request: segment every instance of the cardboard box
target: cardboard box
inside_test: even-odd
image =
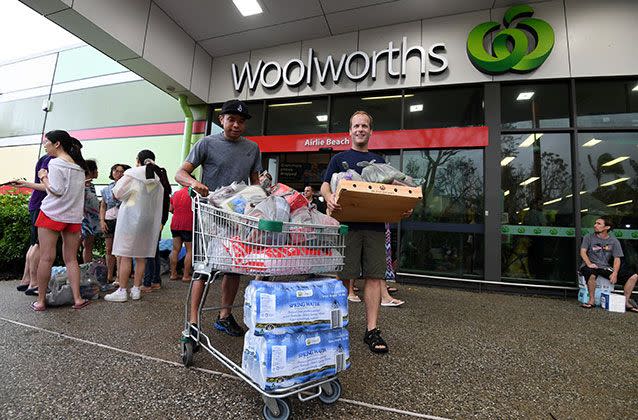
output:
[[[601,276],[597,276],[596,280],[595,297],[595,306],[602,306],[601,301],[601,295],[605,293],[613,293],[614,288],[609,279]],[[587,287],[585,278],[581,275],[578,276],[579,286],[578,301],[581,303],[588,303],[589,299],[589,293]]]
[[[608,311],[613,312],[624,313],[626,310],[626,303],[625,296],[623,295],[611,293],[602,293],[600,299],[601,303],[601,307]]]
[[[398,222],[406,211],[413,209],[422,198],[421,186],[411,187],[356,181],[341,180],[338,185],[336,196],[336,202],[342,206],[341,210],[328,214],[341,222]]]

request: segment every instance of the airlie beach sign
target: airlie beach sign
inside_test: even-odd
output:
[[[413,55],[418,55],[420,59],[420,75],[444,73],[448,67],[448,59],[440,53],[445,52],[445,43],[434,43],[426,51],[421,45],[407,46],[407,37],[403,37],[399,47],[390,41],[387,48],[379,51],[373,51],[371,55],[364,51],[355,51],[349,54],[344,54],[336,61],[331,54],[327,56],[322,62],[316,54],[313,48],[309,48],[304,61],[294,58],[282,65],[275,61],[266,62],[259,60],[254,68],[247,60],[240,70],[234,62],[231,66],[234,86],[235,91],[241,91],[246,83],[253,92],[259,84],[266,89],[274,89],[283,84],[290,87],[296,87],[305,84],[310,86],[316,78],[321,85],[325,84],[329,77],[334,83],[338,83],[344,75],[355,83],[369,77],[375,80],[381,70],[392,78],[399,78],[406,77],[408,58]],[[380,69],[378,61],[387,57],[385,69]]]
[[[494,35],[492,42],[491,53],[485,50],[484,41],[487,36],[502,26],[497,22],[486,22],[478,25],[469,33],[467,41],[467,53],[470,60],[477,69],[487,74],[500,74],[509,71],[521,73],[527,73],[539,67],[549,56],[553,48],[555,40],[553,28],[542,19],[531,18],[534,12],[532,8],[526,5],[520,5],[509,8],[503,18],[505,28]],[[525,30],[534,38],[536,46],[529,52],[529,42]],[[513,21],[522,18],[514,27],[510,27]]]

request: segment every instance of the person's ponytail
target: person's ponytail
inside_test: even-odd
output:
[[[82,145],[79,140],[70,136],[71,142],[69,149],[65,151],[69,154],[76,164],[86,171],[87,169],[87,165],[85,160],[81,152]]]
[[[86,163],[81,152],[82,145],[79,140],[69,135],[69,133],[63,130],[53,130],[46,133],[45,136],[51,143],[60,143],[63,150],[73,159],[74,163],[81,167],[85,171],[87,168]]]

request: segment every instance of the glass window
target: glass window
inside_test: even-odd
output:
[[[273,102],[269,102],[267,107],[266,135],[272,135],[299,134],[308,134],[323,133],[327,132],[328,116],[328,101],[327,97],[321,97],[319,98],[296,98],[292,100]]]
[[[404,116],[406,129],[475,126],[484,124],[483,101],[483,87],[467,87],[463,88],[432,89],[424,91],[408,91],[405,95]]]
[[[532,278],[550,281],[567,282],[575,281],[574,253],[574,225],[570,141],[570,134],[528,133],[502,136],[502,185],[503,197],[502,234],[502,276],[506,278],[526,279]]]
[[[396,90],[389,92],[370,92],[356,95],[336,96],[332,98],[332,104],[330,132],[334,133],[345,132],[349,132],[349,120],[351,116],[355,111],[362,110],[368,112],[373,118],[373,130],[396,130],[401,128],[401,92]]]
[[[263,114],[263,100],[258,102],[246,102],[251,117],[246,126],[244,136],[262,136]],[[220,128],[219,115],[221,110],[222,104],[215,104],[213,110],[212,122]]]
[[[631,127],[638,126],[638,79],[627,81],[576,81],[577,115],[577,122],[579,126],[586,127]]]
[[[569,90],[566,82],[552,83],[516,85],[501,85],[501,112],[502,126],[503,130],[512,129],[545,128],[570,127],[569,112]]]
[[[638,262],[638,133],[580,133],[578,139],[580,165],[581,223],[583,230],[583,234],[593,232],[592,227],[596,219],[604,214],[611,217],[616,226],[613,232],[621,242],[625,256],[625,260],[634,270]]]
[[[48,94],[48,88],[51,84],[53,77],[57,54],[52,54],[10,64],[0,66],[0,94],[5,95],[5,100],[9,100],[7,94],[13,92],[42,87],[47,87],[44,94]],[[43,94],[42,92],[38,91],[32,95],[22,96],[19,97],[24,97],[35,96]]]
[[[54,83],[59,83],[116,73],[125,72],[129,70],[92,47],[87,46],[68,50],[60,51],[56,70]]]
[[[401,270],[414,272],[461,277],[479,277],[483,275],[484,259],[484,205],[483,150],[445,149],[441,150],[427,150],[405,151],[403,155],[403,172],[412,177],[421,187],[423,194],[423,201],[416,206],[412,218],[401,223]]]

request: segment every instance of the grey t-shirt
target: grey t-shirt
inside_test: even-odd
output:
[[[220,187],[236,182],[244,181],[250,185],[250,174],[254,172],[261,172],[261,157],[258,145],[242,136],[236,141],[227,140],[223,132],[208,136],[198,141],[187,156],[186,160],[196,167],[202,165],[202,182],[212,191]]]
[[[620,243],[616,237],[610,234],[606,239],[599,238],[594,232],[583,237],[581,249],[586,249],[587,255],[592,263],[597,265],[600,268],[604,268],[611,267],[610,262],[611,257],[624,257]]]

